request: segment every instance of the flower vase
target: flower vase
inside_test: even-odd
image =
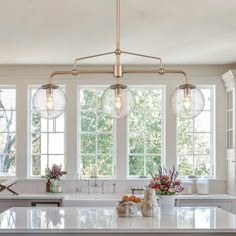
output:
[[[175,195],[160,195],[159,199],[160,213],[163,214],[173,214],[174,212],[175,199]]]
[[[50,192],[51,190],[51,183],[50,178],[48,181],[47,179],[46,186],[46,192]]]
[[[51,186],[50,191],[54,193],[59,191],[57,191],[58,187],[59,183],[58,185],[58,180],[56,179],[52,179],[51,182],[52,182]]]
[[[147,188],[144,193],[144,200],[141,206],[141,211],[143,216],[146,217],[151,217],[158,216],[158,206],[157,201],[156,194],[155,190],[151,188]]]

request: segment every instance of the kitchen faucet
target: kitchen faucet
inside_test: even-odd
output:
[[[92,176],[90,176],[90,178],[94,178],[95,180],[93,185],[90,185],[90,183],[88,180],[88,194],[90,194],[90,189],[92,188],[96,188],[94,189],[100,188],[102,189],[102,193],[104,193],[104,181],[101,181],[103,182],[99,185],[97,182],[98,175],[97,174],[97,166],[95,163],[94,168],[94,175]]]
[[[93,188],[98,189],[96,188],[101,188],[102,190],[103,195],[104,193],[104,181],[101,181],[103,182],[99,185],[97,182],[97,180],[98,176],[97,175],[93,176],[90,176],[90,178],[94,178],[95,180],[93,185],[90,185],[89,179],[88,182],[88,194],[90,194],[90,189]]]

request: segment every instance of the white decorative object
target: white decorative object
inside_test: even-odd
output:
[[[173,214],[174,212],[175,199],[175,195],[160,195],[159,199],[160,213],[163,214]]]
[[[152,217],[157,216],[159,211],[158,212],[158,207],[156,194],[155,190],[151,188],[147,188],[144,193],[144,200],[141,207],[141,211],[143,216],[148,217]]]

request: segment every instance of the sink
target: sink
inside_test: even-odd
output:
[[[122,198],[123,194],[65,194],[64,197],[63,202],[63,206],[68,207],[111,207],[115,207],[117,204]]]
[[[87,194],[81,193],[83,194],[65,194],[64,197],[65,200],[80,200],[82,199],[91,200],[95,199],[106,200],[112,199],[121,200],[121,199],[123,195],[124,194],[96,194],[90,193],[92,194]]]

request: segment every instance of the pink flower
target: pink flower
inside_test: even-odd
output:
[[[182,187],[181,182],[181,181],[176,179],[178,175],[178,172],[176,171],[174,166],[173,165],[173,169],[168,172],[160,167],[158,173],[156,174],[152,174],[152,176],[153,180],[150,182],[149,187],[155,189],[157,194],[160,195],[174,195],[175,193],[179,193],[183,191],[184,188]]]

